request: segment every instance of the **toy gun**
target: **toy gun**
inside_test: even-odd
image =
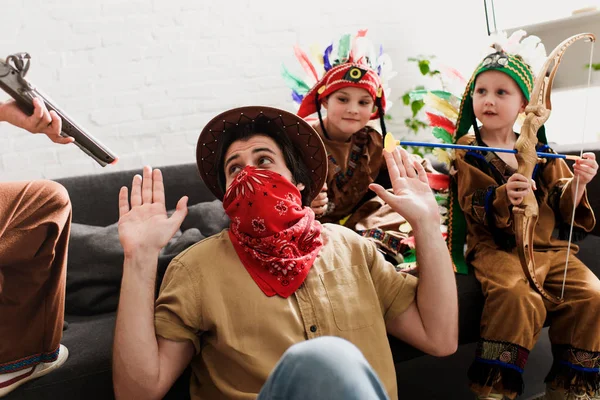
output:
[[[99,163],[103,167],[109,164],[115,164],[118,160],[117,156],[77,124],[46,95],[25,79],[25,76],[29,70],[31,56],[27,53],[18,53],[9,56],[4,60],[0,58],[0,88],[14,98],[17,104],[26,114],[31,115],[34,109],[33,104],[33,99],[37,97],[44,102],[46,107],[49,111],[54,110],[62,120],[62,129],[61,136],[74,138],[74,143],[83,151]]]

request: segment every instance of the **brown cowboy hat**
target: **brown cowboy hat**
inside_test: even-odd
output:
[[[300,152],[311,174],[310,200],[314,199],[322,189],[327,175],[327,158],[324,145],[319,135],[306,121],[294,114],[277,108],[262,106],[247,106],[228,110],[214,117],[203,129],[198,140],[196,152],[198,169],[203,180],[207,186],[218,199],[222,200],[224,195],[218,184],[217,171],[220,166],[216,165],[216,156],[220,135],[229,127],[247,122],[251,122],[260,115],[265,116],[282,128],[287,134],[294,145]]]

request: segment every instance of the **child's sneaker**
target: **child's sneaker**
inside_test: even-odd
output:
[[[0,397],[3,397],[21,385],[31,380],[38,378],[47,374],[58,368],[64,364],[68,357],[68,350],[65,346],[61,344],[59,350],[58,358],[54,361],[49,363],[40,363],[28,370],[24,370],[11,373],[14,377],[1,383],[0,384]]]

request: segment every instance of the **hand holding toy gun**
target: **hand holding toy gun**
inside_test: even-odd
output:
[[[14,98],[17,104],[27,115],[31,115],[34,109],[33,100],[37,97],[45,103],[46,108],[50,111],[54,110],[62,120],[62,129],[61,136],[66,137],[72,137],[76,145],[83,151],[99,163],[103,167],[109,164],[115,164],[118,160],[117,156],[86,131],[74,122],[74,120],[61,110],[52,102],[48,96],[44,94],[24,78],[30,68],[30,55],[27,53],[18,53],[9,56],[4,60],[0,58],[0,88]]]

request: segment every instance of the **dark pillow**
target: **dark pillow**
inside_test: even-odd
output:
[[[66,301],[66,313],[73,315],[90,315],[116,311],[118,303],[124,258],[123,251],[119,240],[117,223],[102,227],[72,223],[68,257]],[[175,256],[193,244],[224,229],[230,223],[224,212],[220,201],[216,200],[212,202],[201,203],[188,207],[188,214],[181,228],[161,251],[158,260],[156,291],[159,287],[168,265]]]
[[[192,228],[197,228],[203,236],[208,237],[220,232],[229,225],[229,219],[223,209],[222,202],[219,200],[214,200],[210,202],[204,202],[188,207],[188,214],[183,222],[180,230],[185,231]]]

